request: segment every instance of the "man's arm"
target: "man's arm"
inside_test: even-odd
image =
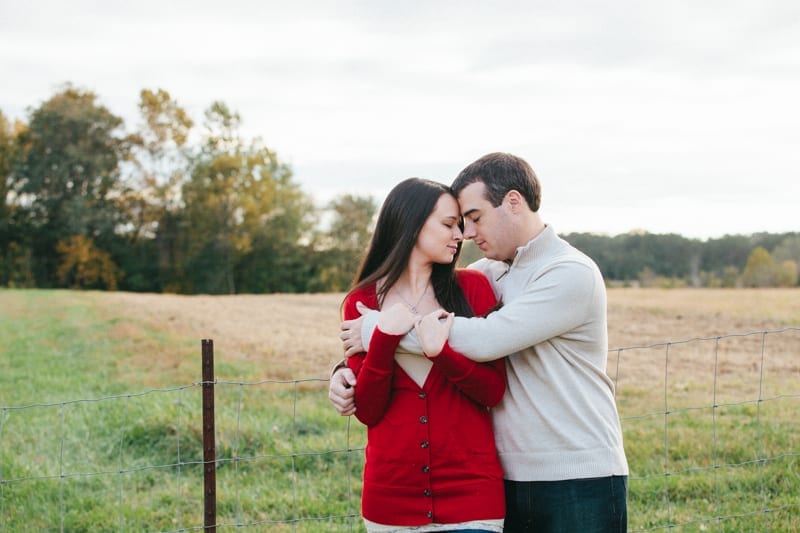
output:
[[[569,331],[585,322],[599,290],[604,291],[603,280],[590,266],[574,262],[569,262],[556,265],[528,284],[523,291],[500,309],[483,318],[475,317],[471,318],[455,317],[448,342],[454,350],[475,361],[482,362],[491,361],[540,343]],[[367,346],[379,315],[378,311],[369,311],[363,315],[362,340]],[[423,353],[413,331],[400,342],[402,348],[413,353]]]
[[[365,308],[361,317],[360,334],[361,346],[368,346],[380,316],[380,311]],[[415,331],[412,330],[401,339],[400,347],[409,353],[424,356],[422,347]],[[359,346],[355,344],[352,347],[347,349],[346,354],[348,357],[352,353],[358,353]],[[358,337],[355,326],[353,327],[354,337]],[[461,320],[462,318],[456,316],[456,320]]]
[[[520,294],[514,297],[500,309],[484,318],[473,318],[458,320],[453,325],[449,342],[454,349],[477,361],[489,361],[527,348],[574,330],[587,321],[598,295],[596,291],[605,291],[602,279],[590,266],[574,262],[568,262],[555,265],[535,279],[530,281]]]

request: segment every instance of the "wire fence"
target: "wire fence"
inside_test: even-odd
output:
[[[67,531],[182,531],[243,528],[254,531],[363,531],[359,511],[365,430],[357,421],[337,415],[327,401],[327,379],[241,381],[206,378],[177,387],[107,396],[0,408],[0,532],[36,529]],[[609,353],[609,374],[615,383],[629,463],[629,530],[634,531],[800,531],[800,433],[796,419],[800,397],[800,327],[612,349]],[[213,392],[211,440],[203,439],[210,422],[203,414],[209,388]],[[208,473],[214,473],[213,487],[208,485]]]

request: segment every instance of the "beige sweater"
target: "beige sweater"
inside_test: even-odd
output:
[[[550,481],[628,474],[619,419],[614,399],[613,383],[605,373],[608,352],[605,286],[599,270],[593,261],[563,240],[548,226],[543,233],[519,249],[512,264],[484,259],[469,266],[484,271],[504,307],[485,318],[455,318],[449,341],[454,349],[477,361],[492,360],[507,355],[508,387],[503,400],[492,411],[498,451],[506,479],[518,481]],[[362,333],[365,347],[377,321],[378,312],[368,313]],[[422,353],[414,333],[407,335],[401,346],[409,352]]]

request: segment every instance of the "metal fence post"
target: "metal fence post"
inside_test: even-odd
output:
[[[213,340],[204,338],[201,342],[202,346],[202,368],[203,438],[204,482],[204,524],[206,530],[216,531],[216,451],[215,446],[214,375],[214,360]]]

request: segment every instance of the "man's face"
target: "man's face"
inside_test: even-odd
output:
[[[513,226],[509,207],[505,201],[497,207],[492,206],[485,194],[485,184],[479,181],[471,184],[463,189],[458,196],[458,200],[464,220],[464,239],[472,239],[483,252],[487,258],[503,261],[512,260],[516,251],[514,235],[515,231]]]

